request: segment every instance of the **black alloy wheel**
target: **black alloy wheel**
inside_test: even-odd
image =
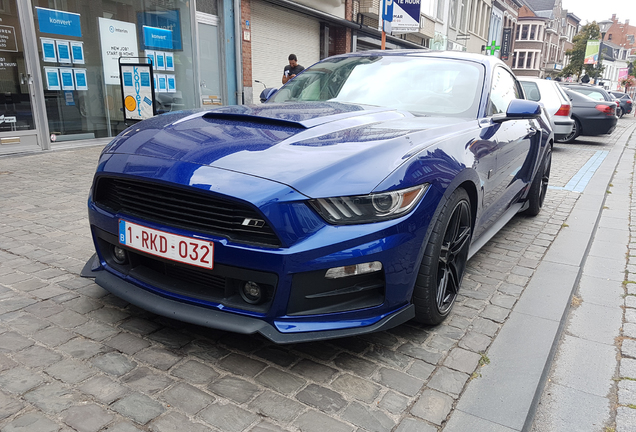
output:
[[[458,294],[466,267],[472,235],[472,211],[468,195],[464,189],[458,189],[453,192],[436,218],[424,254],[414,289],[413,300],[415,307],[416,320],[425,324],[434,325],[441,323],[451,311]]]
[[[538,172],[533,180],[528,196],[528,208],[523,213],[530,216],[536,216],[540,211],[543,205],[549,184],[552,155],[552,148],[548,145],[545,151],[545,154]]]
[[[454,210],[446,230],[442,244],[439,257],[437,276],[437,309],[440,314],[445,315],[449,312],[458,294],[466,265],[467,260],[471,234],[470,208],[468,202],[462,201],[457,204]]]

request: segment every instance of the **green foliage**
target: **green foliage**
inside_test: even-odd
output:
[[[560,74],[562,76],[580,76],[582,69],[591,78],[595,78],[599,76],[604,68],[600,69],[596,69],[593,65],[584,65],[584,61],[587,42],[590,39],[595,39],[600,40],[601,36],[599,27],[595,22],[586,24],[582,27],[580,32],[573,38],[573,48],[566,51],[565,55],[569,56],[570,60],[569,64],[564,68]]]

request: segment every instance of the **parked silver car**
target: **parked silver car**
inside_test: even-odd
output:
[[[524,90],[527,99],[542,103],[549,115],[551,124],[554,134],[556,140],[562,139],[570,135],[575,122],[571,117],[571,102],[560,86],[555,81],[528,77],[517,77]]]

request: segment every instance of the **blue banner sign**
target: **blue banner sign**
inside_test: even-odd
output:
[[[82,37],[80,18],[79,14],[65,12],[37,7],[36,8],[40,33],[46,33],[67,36]]]
[[[146,48],[173,49],[173,44],[172,31],[155,27],[143,26],[144,43]]]
[[[168,10],[167,11],[141,12],[137,13],[137,17],[140,34],[140,38],[142,41],[142,49],[150,49],[155,48],[177,50],[182,50],[182,45],[180,15],[178,10]],[[149,40],[145,39],[145,34],[141,29],[145,26],[172,31],[172,45],[168,47],[160,46],[149,44]]]

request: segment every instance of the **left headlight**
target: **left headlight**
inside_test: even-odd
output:
[[[367,195],[313,199],[308,202],[329,224],[356,224],[376,222],[396,218],[405,214],[415,207],[430,185],[424,184],[405,189],[381,193],[375,193]]]

